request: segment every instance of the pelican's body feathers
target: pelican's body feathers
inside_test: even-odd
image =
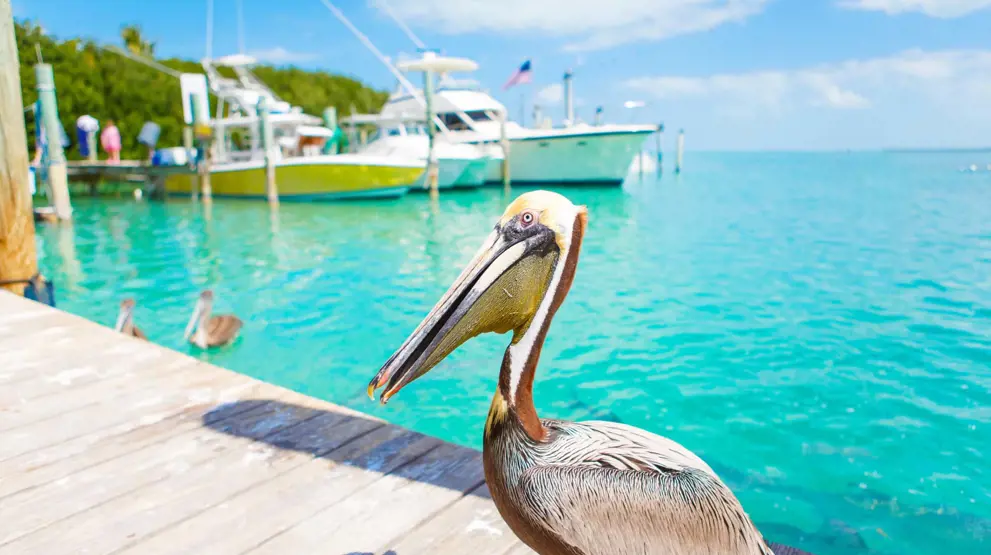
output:
[[[548,433],[543,441],[534,441],[510,418],[494,428],[485,443],[485,477],[500,513],[517,535],[542,555],[606,555],[623,554],[666,555],[724,554],[741,555],[773,555],[770,548],[729,489],[701,459],[674,441],[625,424],[600,421],[572,422],[550,419],[540,420]]]

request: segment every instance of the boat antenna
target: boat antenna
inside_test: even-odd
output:
[[[237,4],[238,32],[238,46],[240,54],[244,54],[245,50],[244,32],[243,9],[242,0],[237,0]]]
[[[98,45],[96,46],[102,50],[111,52],[171,76],[180,79],[181,73],[151,59],[136,55],[126,50],[113,45],[104,46]]]
[[[402,87],[422,108],[426,109],[426,102],[424,97],[396,67],[375,47],[373,43],[352,24],[337,7],[328,0],[321,0],[322,3],[380,60],[399,82]],[[435,113],[433,120],[442,134],[447,135],[447,129],[440,118]]]
[[[213,0],[207,0],[206,31],[205,59],[212,59],[213,23]]]
[[[385,0],[378,0],[377,3],[386,13],[403,31],[419,50],[427,50],[426,45],[422,42],[404,22],[398,17]]]
[[[321,0],[322,3],[378,58],[397,79],[406,91],[416,99],[419,103],[425,107],[425,101],[422,96],[416,89],[389,61],[374,45],[374,44],[351,23],[337,7],[327,0]]]

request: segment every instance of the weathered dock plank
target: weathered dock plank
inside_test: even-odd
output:
[[[469,553],[473,555],[502,555],[509,549],[521,547],[521,544],[502,519],[492,502],[486,487],[482,486],[463,497],[445,509],[404,537],[387,545],[387,549],[378,551],[379,555],[385,555],[390,552],[405,555],[440,553]],[[527,548],[516,550],[517,553],[534,553]]]
[[[376,428],[358,441],[349,441],[342,447],[277,477],[264,484],[234,496],[201,517],[189,519],[125,551],[120,555],[150,555],[180,552],[222,554],[242,553],[275,536],[377,480],[381,475],[363,469],[360,462],[389,455],[384,470],[389,470],[410,460],[439,445],[440,441],[378,423]],[[348,425],[353,433],[368,430],[369,420],[353,419]],[[215,533],[218,529],[230,531],[222,536]]]
[[[506,529],[484,488],[479,452],[388,424],[382,420],[225,370],[157,345],[116,334],[111,329],[6,293],[0,293],[0,553],[86,553],[101,554],[214,553],[440,554],[502,555],[531,553]]]

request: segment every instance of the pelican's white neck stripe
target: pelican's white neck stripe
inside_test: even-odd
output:
[[[510,358],[510,403],[515,404],[518,388],[526,362],[535,345],[536,339],[547,318],[562,277],[568,253],[572,247],[574,221],[577,216],[577,208],[569,212],[570,218],[562,218],[566,221],[560,223],[558,232],[563,236],[566,247],[560,251],[550,283],[543,297],[532,322],[523,337],[516,343],[510,345],[508,349]]]

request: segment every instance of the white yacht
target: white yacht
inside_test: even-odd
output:
[[[574,122],[570,89],[567,93],[567,117],[562,127],[527,128],[508,120],[507,108],[476,84],[443,76],[433,96],[434,110],[449,140],[482,145],[490,152],[500,151],[499,142],[501,135],[500,118],[506,117],[506,135],[510,143],[510,171],[512,183],[521,185],[594,184],[620,185],[626,177],[635,157],[639,152],[645,138],[659,130],[653,125],[613,124],[592,125]],[[402,87],[391,95],[381,112],[383,116],[397,117],[424,111],[417,91],[415,97]],[[487,181],[501,181],[501,160],[492,157],[485,176]]]
[[[421,160],[425,168],[429,154],[429,140],[423,116],[396,117],[379,114],[357,114],[341,119],[342,126],[368,124],[376,126],[376,130],[364,143],[357,146],[355,153],[386,157],[415,158]],[[482,146],[449,140],[442,132],[435,137],[435,153],[438,163],[438,188],[477,187],[485,183],[491,155],[495,155],[499,164],[502,159],[501,149],[489,154]],[[425,171],[412,186],[413,189],[427,187]]]

